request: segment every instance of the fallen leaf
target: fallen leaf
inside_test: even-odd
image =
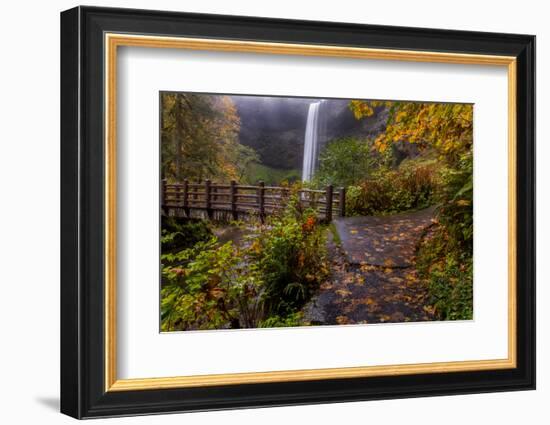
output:
[[[337,316],[336,318],[336,322],[341,325],[347,324],[349,323],[349,319],[345,316]]]
[[[336,290],[335,292],[342,297],[346,297],[350,295],[351,293],[352,292],[346,289],[338,289],[340,290]]]

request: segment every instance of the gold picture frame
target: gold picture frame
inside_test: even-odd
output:
[[[515,273],[516,221],[516,137],[515,128],[516,106],[516,58],[511,56],[500,56],[380,49],[289,44],[242,41],[167,37],[105,33],[105,62],[106,82],[105,91],[107,124],[105,134],[107,171],[105,193],[106,214],[105,255],[106,270],[105,281],[105,327],[106,342],[105,359],[105,391],[163,389],[185,387],[206,386],[310,380],[449,372],[489,370],[514,368],[516,364],[516,277]],[[509,174],[508,189],[508,226],[509,230],[508,251],[508,359],[503,359],[356,367],[226,374],[191,376],[180,376],[165,378],[117,379],[116,370],[116,175],[116,134],[117,52],[119,47],[141,47],[233,52],[334,57],[345,58],[480,65],[506,67],[508,75],[508,170]]]

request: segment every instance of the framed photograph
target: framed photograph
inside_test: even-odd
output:
[[[61,249],[61,412],[80,418],[535,389],[535,151],[535,36],[86,7],[78,7],[61,13]]]

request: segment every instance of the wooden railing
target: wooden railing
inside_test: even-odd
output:
[[[182,183],[169,183],[162,179],[160,188],[161,198],[161,207],[164,214],[169,215],[177,215],[182,214],[190,218],[192,210],[204,211],[211,220],[216,212],[222,212],[236,220],[244,214],[257,216],[263,221],[265,217],[283,208],[289,199],[290,189],[285,187],[267,186],[261,181],[256,185],[238,185],[234,180],[227,184],[214,183],[209,180],[199,183],[192,183],[185,179]],[[345,188],[338,188],[337,194],[332,186],[328,186],[323,190],[302,189],[298,191],[300,202],[303,207],[310,207],[318,211],[319,215],[327,221],[331,221],[334,216],[345,216]]]

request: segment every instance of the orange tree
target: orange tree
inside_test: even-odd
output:
[[[207,178],[225,180],[233,179],[241,180],[249,164],[253,162],[260,162],[256,151],[239,143],[240,118],[231,97],[225,96],[185,93],[174,93],[164,92],[161,96],[161,120],[162,176],[172,181],[181,181],[185,178],[202,180]]]
[[[398,101],[374,101],[352,100],[349,106],[357,120],[373,115],[375,108],[387,108],[389,113],[386,130],[375,139],[374,145],[380,152],[384,152],[394,143],[402,141],[416,144],[421,150],[432,149],[450,166],[456,166],[461,157],[471,151],[473,140],[473,105],[467,104],[404,102]]]

